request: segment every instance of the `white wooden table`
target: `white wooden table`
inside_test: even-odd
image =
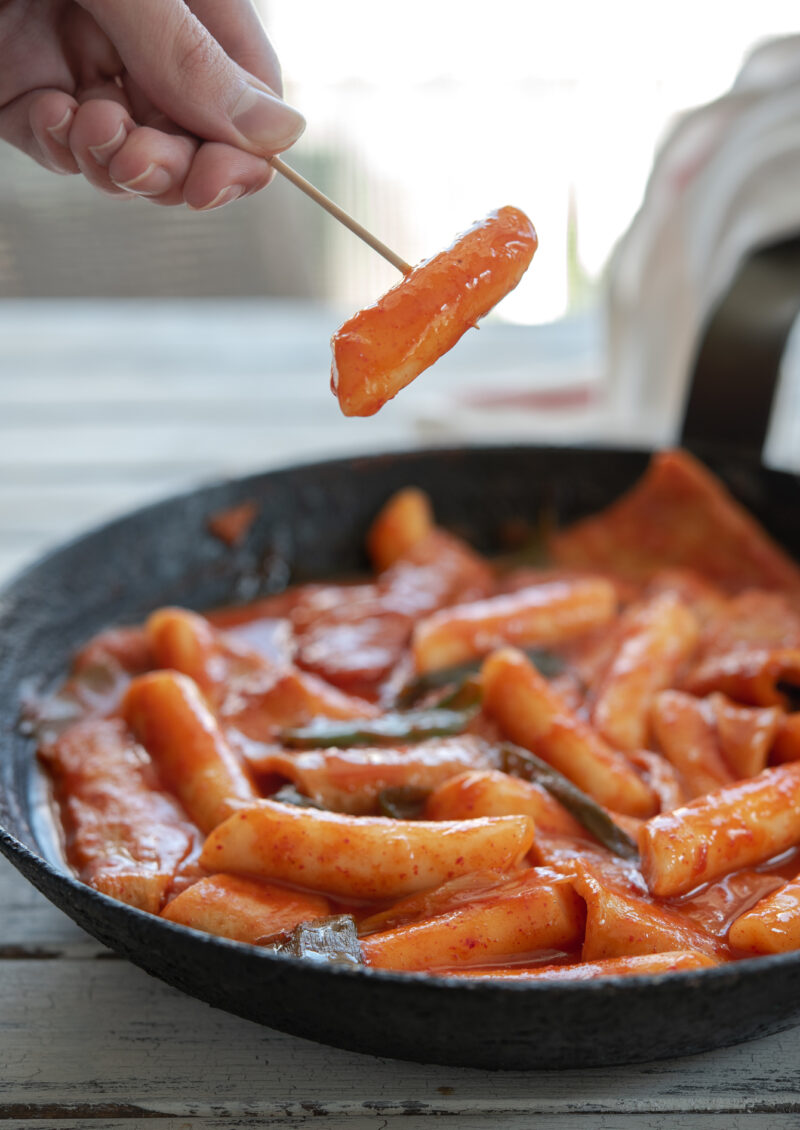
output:
[[[495,1127],[642,1130],[665,1126],[694,1130],[776,1130],[800,1126],[800,1029],[708,1055],[641,1066],[582,1071],[501,1074],[399,1063],[326,1048],[259,1027],[183,996],[109,953],[44,900],[4,861],[0,861],[0,1122],[20,1127],[152,1128],[268,1126],[420,1130],[439,1114],[467,1130]],[[372,421],[344,421],[327,393],[327,335],[337,322],[334,314],[256,303],[180,305],[0,305],[0,580],[46,546],[125,509],[194,482],[323,455],[415,444],[431,415],[410,392]],[[533,382],[584,379],[591,370],[592,329],[584,327],[567,346],[557,330],[540,331],[531,359],[529,336],[491,326],[431,378],[433,398],[478,380],[490,363],[496,382],[518,380],[521,367]],[[568,415],[552,417],[552,434],[565,435],[570,427]],[[574,417],[575,435],[589,430],[585,417]]]

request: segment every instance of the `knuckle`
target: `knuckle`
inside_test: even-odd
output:
[[[217,71],[219,49],[204,28],[192,16],[188,16],[175,42],[175,63],[180,74],[187,78],[201,77]]]

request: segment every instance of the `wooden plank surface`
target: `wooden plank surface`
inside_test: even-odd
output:
[[[150,1130],[210,1130],[214,1128],[269,1127],[307,1128],[313,1126],[327,1130],[430,1130],[434,1118],[449,1117],[450,1125],[467,1130],[497,1130],[498,1126],[515,1130],[584,1130],[660,1130],[664,1128],[683,1130],[797,1130],[797,1113],[763,1113],[724,1111],[712,1114],[667,1111],[652,1115],[624,1112],[572,1111],[568,1114],[542,1114],[534,1111],[522,1115],[505,1113],[481,1114],[432,1110],[428,1113],[412,1114],[407,1107],[398,1111],[390,1108],[375,1114],[332,1112],[326,1106],[310,1101],[302,1105],[306,1113],[299,1116],[282,1112],[270,1114],[257,1109],[242,1113],[211,1117],[194,1114],[169,1117],[133,1104],[124,1108],[115,1104],[21,1107],[3,1125],[20,1130],[33,1126],[83,1130],[106,1128],[121,1130],[140,1125]]]
[[[641,1130],[663,1126],[700,1130],[779,1130],[800,1125],[800,1029],[695,1058],[591,1071],[496,1073],[397,1063],[322,1047],[240,1020],[182,995],[106,951],[74,925],[0,859],[0,1122],[19,1127],[146,1127],[159,1130],[273,1125],[358,1130],[392,1126],[421,1130],[439,1115],[464,1128]],[[419,400],[401,398],[373,421],[343,421],[327,389],[327,338],[339,316],[284,304],[28,304],[0,303],[0,580],[41,550],[98,522],[196,482],[325,455],[411,445],[421,436]],[[592,335],[583,330],[571,342],[563,329],[543,330],[532,353],[530,334],[490,325],[436,375],[437,391],[486,382],[565,383],[590,371]]]
[[[7,954],[0,963],[0,1116],[34,1118],[83,1112],[82,1117],[96,1117],[101,1109],[123,1121],[138,1107],[150,1117],[247,1118],[346,1118],[448,1115],[491,1122],[521,1113],[550,1117],[609,1113],[726,1116],[762,1113],[796,1115],[800,1110],[797,1082],[798,1030],[720,1052],[641,1066],[574,1071],[494,1072],[399,1063],[329,1048],[285,1035],[229,1015],[179,993],[122,960],[110,957],[2,862],[0,869],[0,900],[5,908],[2,935],[20,945],[15,958]]]

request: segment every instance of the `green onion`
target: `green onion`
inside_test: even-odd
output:
[[[416,786],[398,786],[381,790],[378,796],[378,806],[382,815],[396,819],[407,820],[420,818],[430,791]]]
[[[508,774],[539,784],[553,796],[601,843],[619,857],[632,860],[638,859],[638,849],[633,840],[619,827],[599,804],[576,786],[567,778],[529,751],[512,743],[504,742],[499,748],[501,769]]]
[[[429,709],[386,714],[372,719],[338,720],[319,718],[307,726],[283,730],[278,738],[285,747],[296,749],[311,749],[331,747],[348,748],[355,746],[387,743],[415,743],[430,738],[458,734],[464,732],[475,713],[475,708],[467,710]]]
[[[301,807],[321,809],[323,807],[308,796],[299,792],[299,791],[292,783],[284,783],[269,799],[282,803]]]
[[[483,657],[469,662],[424,673],[410,680],[401,690],[397,699],[397,705],[402,708],[414,705],[420,698],[433,691],[453,685],[460,686],[479,672],[483,662]],[[564,661],[554,653],[541,648],[525,649],[525,654],[543,676],[551,678],[562,673],[566,667]]]

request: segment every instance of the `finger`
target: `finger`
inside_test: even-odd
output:
[[[114,43],[131,77],[153,104],[184,129],[204,139],[230,144],[264,157],[284,150],[296,141],[306,125],[301,114],[272,93],[259,81],[232,60],[182,0],[137,0],[136,5],[122,0],[80,0]]]
[[[282,85],[281,70],[277,55],[250,0],[230,0],[222,6],[217,0],[188,0],[188,6],[230,57],[243,68],[266,84],[278,95],[282,95]]]
[[[110,177],[108,168],[115,155],[120,151],[135,125],[126,107],[117,100],[110,98],[91,98],[77,106],[69,135],[70,148],[80,170],[91,184],[105,193],[118,196],[125,195],[124,189],[115,184]]]
[[[127,192],[152,199],[156,203],[171,205],[184,203],[183,187],[198,148],[198,142],[186,135],[171,135],[149,127],[138,127],[129,133],[123,144],[113,157],[108,168],[108,173],[113,183]]]
[[[212,210],[261,189],[273,178],[274,171],[265,160],[236,148],[218,143],[206,142],[197,152],[183,187],[183,197],[187,205],[194,210]]]
[[[77,107],[75,99],[64,91],[54,90],[36,90],[21,97],[0,110],[0,136],[25,152],[40,164],[52,171],[64,174],[76,174],[79,170],[68,144],[68,137]]]
[[[60,6],[65,9],[63,13],[53,17],[60,25],[60,46],[70,66],[70,72],[79,89],[86,90],[112,82],[123,69],[117,50],[109,38],[87,11],[79,4],[70,3]]]

